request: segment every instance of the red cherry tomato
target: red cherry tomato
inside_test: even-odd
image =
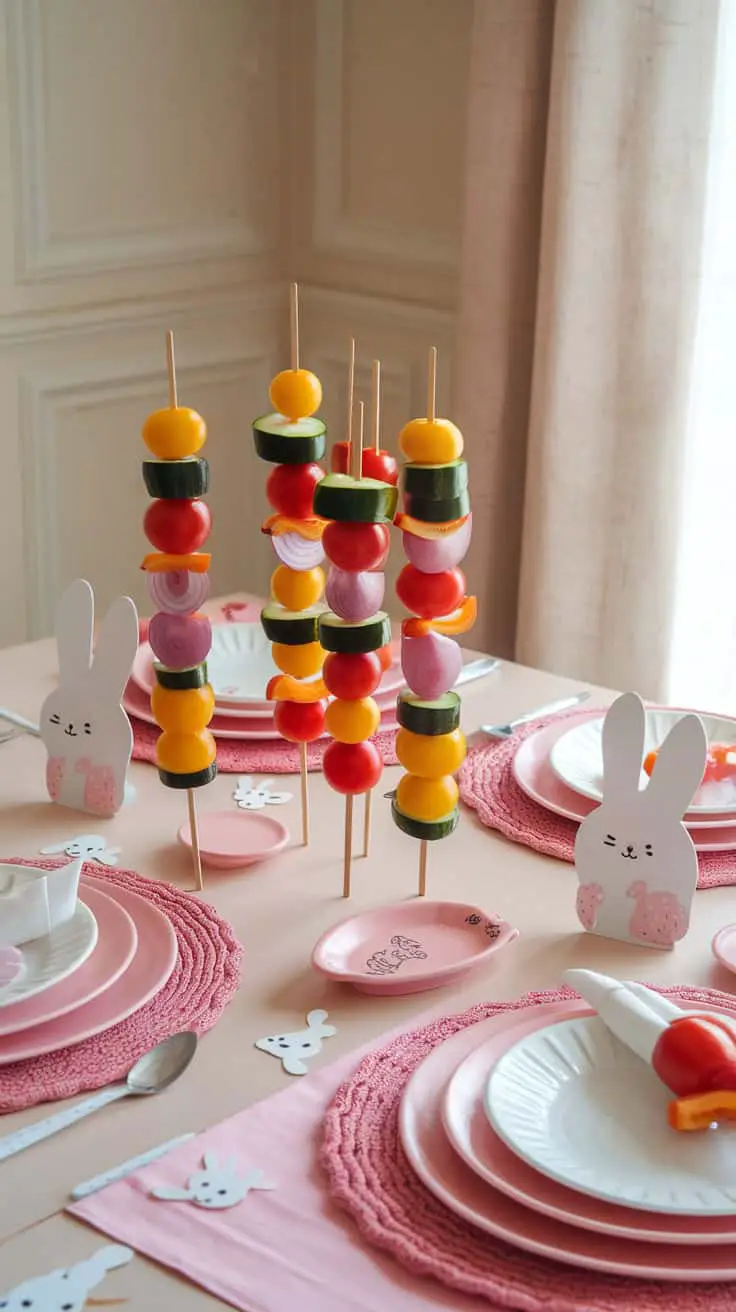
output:
[[[350,572],[357,572],[381,568],[387,559],[390,543],[389,526],[384,524],[374,524],[331,522],[325,528],[322,541],[327,558],[338,568]]]
[[[185,555],[197,551],[207,539],[211,530],[212,516],[208,505],[200,499],[182,499],[175,498],[154,500],[149,506],[145,514],[143,523],[144,531],[149,541],[158,551],[178,555]]]
[[[687,1015],[674,1020],[659,1036],[652,1055],[652,1066],[663,1083],[680,1098],[713,1091],[736,1090],[736,1025],[731,1025],[722,1017],[711,1015]]]
[[[456,568],[435,574],[425,574],[409,563],[401,571],[396,582],[396,594],[405,607],[419,617],[426,619],[433,619],[448,615],[458,608],[465,594],[465,579],[462,571]]]
[[[315,463],[308,464],[278,465],[273,469],[266,482],[266,493],[270,503],[277,513],[291,518],[302,519],[312,516],[313,512],[312,506],[314,489],[317,484],[324,476],[323,470]]]
[[[276,729],[284,739],[291,742],[306,743],[314,741],[324,733],[325,723],[326,702],[300,703],[288,701],[278,701],[274,711],[274,724]]]
[[[383,768],[382,756],[376,746],[370,739],[359,743],[351,744],[334,741],[329,744],[325,751],[323,761],[323,773],[328,783],[334,790],[343,794],[357,794],[369,791],[379,782]]]
[[[395,486],[398,481],[398,464],[394,457],[387,451],[382,449],[377,451],[373,448],[364,448],[362,454],[362,476],[385,482]],[[332,472],[343,473],[349,473],[350,444],[346,442],[339,442],[332,448],[331,465]]]
[[[328,655],[323,666],[322,677],[329,692],[337,698],[351,700],[370,696],[378,686],[382,675],[382,664],[376,652],[357,654],[332,653]]]
[[[393,652],[391,644],[387,644],[375,653],[380,661],[382,670],[384,672],[388,671],[393,664]]]

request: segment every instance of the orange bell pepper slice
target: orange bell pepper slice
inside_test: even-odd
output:
[[[289,532],[297,534],[306,540],[315,541],[321,539],[322,535],[327,524],[326,520],[315,516],[302,519],[298,519],[276,514],[269,517],[261,526],[262,533],[271,536]]]
[[[291,701],[301,703],[313,703],[327,698],[329,693],[322,679],[306,682],[297,679],[289,675],[281,674],[273,677],[269,680],[266,690],[266,699],[277,701]]]
[[[211,553],[202,553],[196,552],[180,555],[169,553],[150,553],[145,556],[140,568],[149,572],[163,572],[181,570],[188,570],[195,573],[208,573],[211,560]]]
[[[703,1131],[715,1122],[736,1120],[736,1091],[729,1090],[704,1093],[671,1101],[668,1106],[668,1122],[673,1129],[683,1132]]]
[[[455,520],[438,523],[425,523],[403,512],[398,512],[394,518],[394,525],[399,529],[410,533],[426,540],[435,540],[454,532],[465,523],[469,516],[465,515]]]
[[[407,637],[422,637],[433,631],[444,635],[451,636],[464,633],[472,627],[477,617],[477,599],[473,596],[466,596],[458,609],[449,616],[432,620],[415,617],[402,622],[402,634]]]

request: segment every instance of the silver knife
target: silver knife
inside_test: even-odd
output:
[[[453,686],[455,688],[461,685],[485,676],[497,669],[501,663],[500,659],[495,657],[482,657],[467,663],[462,668]]]
[[[572,708],[588,700],[591,694],[589,690],[583,690],[577,694],[564,698],[534,709],[522,715],[507,723],[492,725],[481,725],[481,732],[490,737],[501,739],[511,736],[517,728],[536,719]]]

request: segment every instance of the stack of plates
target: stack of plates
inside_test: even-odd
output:
[[[551,723],[524,740],[515,755],[513,765],[515,779],[523,791],[547,810],[580,822],[600,803],[602,796],[602,729],[604,716],[602,710],[587,710]],[[736,851],[736,771],[733,777],[722,782],[705,784],[698,793],[684,819],[698,851]],[[646,712],[645,754],[659,747],[674,723],[686,712],[671,708],[649,708]],[[736,753],[736,719],[699,713],[710,743],[733,744]],[[642,787],[648,778],[642,771]]]
[[[82,878],[74,917],[45,936],[22,946],[17,969],[0,987],[0,1066],[63,1049],[117,1025],[145,1005],[165,985],[177,961],[177,940],[168,917],[142,896],[102,880]]]
[[[712,1281],[736,1279],[736,1136],[726,1127],[701,1134],[679,1134],[667,1126],[668,1092],[649,1067],[611,1036],[597,1016],[576,1000],[506,1012],[459,1032],[439,1046],[419,1066],[406,1087],[401,1106],[400,1133],[411,1166],[434,1195],[469,1223],[522,1249],[588,1269],[662,1280]]]
[[[274,703],[265,700],[265,690],[269,679],[279,672],[271,657],[271,645],[258,622],[224,623],[212,625],[212,647],[207,663],[209,681],[215,693],[216,710],[209,727],[216,738],[248,740],[279,739],[273,720]],[[146,642],[140,645],[122,704],[130,714],[148,723],[155,723],[150,707],[150,696],[155,684],[154,659],[150,644]],[[381,729],[396,728],[395,707],[396,694],[403,684],[397,647],[391,668],[386,671],[374,696],[382,713]]]

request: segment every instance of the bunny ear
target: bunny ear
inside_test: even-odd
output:
[[[99,631],[92,668],[92,679],[97,690],[108,700],[120,701],[128,679],[138,645],[138,615],[134,604],[130,598],[122,596],[117,598],[108,611]]]
[[[133,1259],[133,1251],[125,1245],[108,1245],[98,1250],[89,1260],[90,1264],[99,1270],[101,1276],[105,1273],[126,1264]]]
[[[673,819],[680,820],[687,810],[702,781],[705,768],[707,752],[707,737],[701,720],[693,713],[682,717],[672,728],[658,751],[651,778],[646,790],[646,805]]]
[[[66,840],[58,844],[48,846],[40,849],[40,854],[45,855],[64,853],[66,850],[67,845],[69,845],[69,840]]]
[[[204,1152],[203,1160],[205,1168],[210,1171],[215,1171],[219,1169],[219,1161],[217,1155],[211,1151]]]
[[[89,671],[92,657],[93,624],[94,616],[94,595],[90,585],[85,579],[76,579],[63,593],[58,605],[56,617],[56,632],[61,685],[78,682],[85,679]]]
[[[637,693],[631,692],[622,695],[611,705],[604,720],[602,734],[603,776],[603,795],[605,801],[615,801],[638,793],[644,751],[645,731],[645,714],[643,702]]]
[[[327,1018],[328,1012],[322,1009],[316,1009],[309,1012],[306,1018],[308,1028],[311,1028],[321,1026]]]
[[[170,1201],[188,1201],[191,1197],[191,1193],[186,1189],[174,1187],[161,1186],[153,1189],[150,1194],[151,1197],[161,1200]]]

